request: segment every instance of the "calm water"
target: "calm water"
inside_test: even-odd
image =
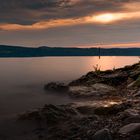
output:
[[[0,118],[11,115],[42,106],[42,105],[51,103],[56,104],[62,104],[67,103],[73,101],[68,96],[51,94],[52,93],[46,93],[43,89],[44,84],[53,81],[59,81],[68,82],[75,79],[88,72],[93,70],[93,65],[99,64],[102,70],[110,69],[122,67],[126,65],[130,65],[139,61],[139,57],[102,57],[99,61],[98,57],[44,57],[40,58],[1,58],[0,61]]]

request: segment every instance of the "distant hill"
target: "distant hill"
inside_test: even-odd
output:
[[[97,48],[69,48],[53,47],[49,47],[43,46],[36,48],[26,47],[16,46],[0,45],[0,57],[33,57],[50,56],[98,56],[99,54],[99,49]],[[140,56],[140,48],[101,48],[100,51],[100,55],[103,56]]]

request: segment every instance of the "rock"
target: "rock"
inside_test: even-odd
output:
[[[19,120],[36,120],[34,121],[41,120],[42,122],[46,122],[49,126],[50,123],[51,125],[56,123],[56,122],[69,119],[70,117],[74,117],[74,116],[78,115],[77,111],[69,105],[61,105],[57,106],[53,105],[49,104],[51,105],[45,105],[44,108],[40,109],[35,111],[29,112],[19,115]]]
[[[47,90],[59,92],[63,92],[68,91],[69,87],[63,83],[58,83],[53,82],[49,83],[43,87],[45,88],[43,89]]]
[[[140,87],[140,76],[136,79],[136,82],[135,80],[131,86],[136,87]]]
[[[140,87],[140,75],[136,80],[129,84],[127,87],[128,88]]]
[[[100,93],[93,88],[92,87],[84,86],[73,86],[69,88],[69,95],[73,97],[87,97],[96,96],[100,94]]]
[[[128,109],[124,111],[125,114],[130,117],[135,116],[139,116],[139,111],[135,109]]]
[[[76,108],[81,114],[88,114],[86,115],[92,114],[93,116],[94,112],[94,107],[90,106],[80,106]]]
[[[140,91],[137,92],[137,93],[132,96],[136,97],[140,97]]]
[[[98,115],[113,115],[125,110],[126,109],[129,107],[129,104],[125,103],[120,103],[122,104],[116,104],[109,106],[103,106],[99,107],[94,110],[94,113]]]
[[[116,91],[116,89],[110,86],[103,84],[98,84],[100,83],[96,84],[95,84],[91,86],[73,86],[69,87],[69,95],[75,97],[92,97],[90,96],[94,97],[98,97],[102,96],[100,97],[107,95],[108,97],[111,93],[112,96]]]
[[[126,117],[124,121],[126,124],[131,123],[140,123],[140,115],[136,115],[138,116],[132,116],[127,118]]]
[[[100,81],[99,78],[99,76],[94,72],[90,72],[85,75],[76,80],[73,81],[69,83],[69,86],[77,86],[86,85],[87,86],[89,84],[95,84],[95,83]]]
[[[114,87],[106,85],[106,84],[97,83],[91,86],[93,87],[93,88],[98,91],[104,93],[111,93],[112,91],[112,93],[116,91],[116,89]]]
[[[129,76],[127,80],[127,85],[129,85],[133,82],[135,81],[131,78]]]
[[[126,110],[120,114],[120,119],[127,124],[130,123],[140,123],[140,116],[139,112],[140,114],[139,110],[133,109],[128,109]]]
[[[108,129],[103,129],[98,131],[94,134],[93,139],[94,140],[113,140],[110,133]]]
[[[133,88],[135,85],[136,81],[132,81],[134,82],[129,83],[127,86],[128,89]]]
[[[140,74],[140,68],[138,67],[137,69],[131,72],[130,73],[130,77],[134,79],[138,79],[137,78]]]
[[[85,85],[92,85],[97,83],[101,83],[113,86],[117,86],[121,84],[127,80],[128,76],[127,72],[120,70],[111,71],[113,70],[108,70],[106,71],[99,71],[101,72],[97,74],[96,72],[90,72],[86,75],[85,75],[78,79],[74,81],[73,81],[69,84],[70,86]]]
[[[119,134],[123,135],[134,134],[139,134],[140,132],[140,123],[131,123],[127,125],[126,125],[121,128],[120,127]]]
[[[102,82],[103,83],[107,83],[105,84],[117,86],[121,84],[127,80],[128,76],[128,74],[126,72],[118,71],[116,72],[115,72],[111,74],[106,74],[100,77],[103,79]]]

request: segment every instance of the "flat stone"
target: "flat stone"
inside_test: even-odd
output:
[[[93,139],[94,140],[112,140],[111,133],[110,135],[109,129],[103,129],[98,131],[94,134]]]
[[[121,128],[120,127],[119,133],[123,135],[132,134],[134,133],[139,134],[140,132],[140,123],[132,123],[127,125],[126,125]]]
[[[99,96],[110,95],[110,94],[113,95],[116,91],[116,89],[114,87],[103,84],[97,83],[99,84],[95,84],[91,86],[70,86],[69,89],[69,94],[74,97],[89,97],[94,96],[94,97],[98,96],[101,97]]]
[[[126,103],[122,103],[120,104],[108,105],[102,106],[95,108],[94,113],[98,115],[113,115],[123,111],[128,108],[128,105]]]
[[[98,91],[105,93],[115,92],[117,90],[113,87],[105,84],[97,83],[91,86],[93,87],[93,88]]]
[[[140,91],[138,91],[135,95],[134,93],[134,97],[140,97]]]
[[[89,97],[101,94],[93,88],[92,87],[84,86],[73,86],[69,88],[69,95],[73,96],[74,97]]]
[[[123,112],[129,117],[135,116],[139,116],[139,111],[135,109],[128,109]]]

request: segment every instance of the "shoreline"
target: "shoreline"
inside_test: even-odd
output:
[[[140,140],[140,76],[140,62],[131,66],[125,66],[127,67],[111,70],[101,71],[100,69],[96,69],[94,72],[90,72],[78,79],[73,81],[68,84],[58,83],[49,83],[43,87],[45,90],[49,90],[56,91],[58,95],[63,93],[64,94],[68,94],[71,98],[81,99],[81,101],[68,104],[64,105],[46,105],[43,107],[34,111],[28,112],[23,114],[19,114],[15,120],[12,124],[7,124],[7,128],[17,128],[19,129],[12,130],[9,135],[5,136],[5,139],[9,140],[13,139],[16,140],[20,139],[37,140],[41,139],[44,140],[56,140],[54,139],[63,140],[126,140]],[[0,133],[0,139],[4,140],[4,134]]]

